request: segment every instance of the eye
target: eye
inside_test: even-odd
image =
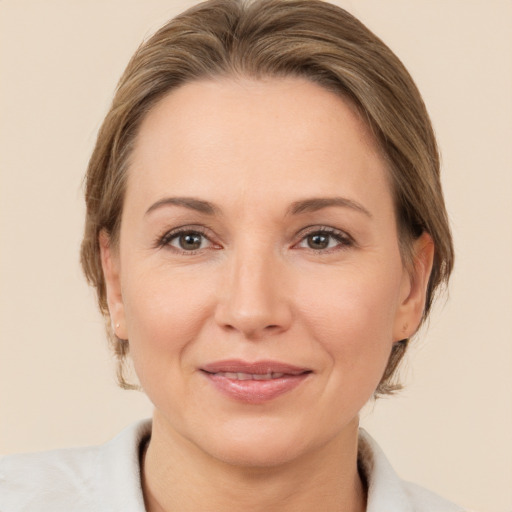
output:
[[[186,251],[190,251],[197,250],[202,248],[206,240],[202,234],[195,232],[187,232],[177,235],[171,240],[170,245],[177,247]]]
[[[187,230],[172,231],[163,236],[158,245],[162,247],[169,246],[181,252],[192,252],[208,248],[213,245],[206,235],[200,232],[201,231],[187,229]]]
[[[309,249],[316,251],[328,251],[332,249],[341,248],[353,245],[352,239],[347,235],[340,231],[332,229],[323,228],[309,233],[299,242],[298,247]]]
[[[329,248],[335,245],[335,241],[331,235],[327,235],[322,233],[315,233],[306,237],[306,241],[309,248],[317,250],[321,250]]]

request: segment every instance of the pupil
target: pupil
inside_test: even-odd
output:
[[[187,234],[180,236],[180,244],[183,249],[192,250],[199,249],[201,245],[201,235],[192,233]]]
[[[329,242],[329,237],[321,234],[313,234],[315,235],[311,235],[308,239],[308,244],[310,248],[317,249],[323,249],[327,247]]]

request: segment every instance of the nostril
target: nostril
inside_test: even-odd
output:
[[[216,305],[215,316],[216,323],[227,333],[239,332],[248,338],[258,339],[265,336],[276,334],[289,328],[292,318],[292,314],[286,301],[278,300],[274,297],[267,297],[262,294],[256,295],[247,293],[243,294],[240,288],[236,288],[236,292]]]

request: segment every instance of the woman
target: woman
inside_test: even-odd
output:
[[[113,104],[100,131],[87,173],[87,214],[81,261],[89,281],[95,286],[112,344],[120,362],[120,383],[129,388],[122,369],[129,356],[142,388],[155,406],[153,422],[136,424],[104,447],[7,458],[1,462],[0,510],[145,510],[151,511],[294,510],[359,511],[462,510],[427,491],[399,480],[372,439],[358,428],[358,413],[371,396],[391,393],[400,387],[394,375],[410,339],[427,316],[438,286],[447,281],[453,264],[453,250],[439,179],[439,159],[430,122],[419,93],[400,62],[385,45],[345,11],[325,3],[309,0],[240,2],[219,0],[206,2],[170,21],[138,50],[121,79]]]

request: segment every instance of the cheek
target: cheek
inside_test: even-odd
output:
[[[214,296],[209,285],[202,280],[189,276],[181,277],[179,272],[173,272],[172,277],[168,271],[157,272],[153,271],[130,276],[123,288],[123,296],[126,315],[127,329],[130,345],[130,353],[140,380],[144,386],[147,373],[165,379],[165,373],[172,374],[190,343],[196,338],[206,319],[211,317]]]
[[[311,283],[296,292],[300,297],[302,316],[306,323],[306,327],[311,336],[323,349],[329,360],[337,384],[357,388],[366,380],[370,386],[379,381],[387,362],[392,345],[394,323],[399,301],[400,283],[400,269],[389,269],[389,273],[375,272],[364,272],[356,268],[333,273],[323,287],[315,286]]]

